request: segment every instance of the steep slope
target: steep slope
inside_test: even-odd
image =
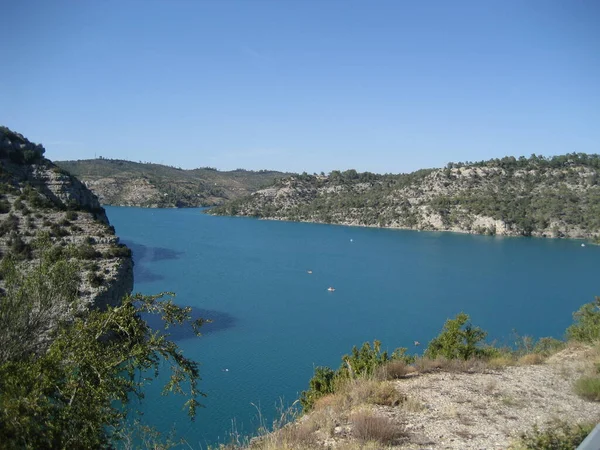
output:
[[[223,172],[210,168],[202,168],[191,170],[184,170],[159,164],[139,163],[121,160],[94,159],[75,161],[56,161],[57,165],[82,180],[98,197],[101,203],[109,205],[153,207],[187,207],[210,206],[222,203],[225,199],[232,199],[249,194],[264,186],[271,184],[278,178],[290,175],[273,171],[253,171],[239,170]]]
[[[78,180],[43,157],[44,149],[5,127],[0,127],[0,249],[3,260],[9,256],[24,268],[37,262],[41,251],[49,250],[56,256],[62,256],[79,261],[81,266],[79,292],[82,308],[116,305],[126,293],[130,293],[133,287],[133,267],[130,250],[121,244],[96,196]]]
[[[353,170],[342,172],[334,171],[329,176],[305,175],[290,177],[279,181],[271,187],[208,211],[213,214],[254,216],[262,218],[366,226],[506,235],[587,238],[600,236],[600,155],[570,154],[550,158],[537,157],[519,158],[510,157],[475,163],[450,163],[445,169],[425,170],[403,175],[378,175],[367,173],[360,174]]]

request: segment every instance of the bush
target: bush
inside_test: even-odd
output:
[[[590,303],[585,304],[576,312],[573,315],[575,323],[566,329],[566,334],[568,339],[574,340],[580,342],[594,343],[600,339],[600,297],[595,297],[595,301]]]
[[[376,415],[370,411],[363,410],[355,413],[351,417],[353,426],[352,431],[354,437],[364,442],[371,441],[376,441],[385,444],[389,444],[406,435],[405,430],[386,417]]]
[[[337,387],[349,380],[373,375],[376,369],[389,361],[394,360],[402,361],[406,363],[411,362],[415,359],[405,354],[406,348],[398,348],[390,356],[386,351],[382,352],[380,348],[381,344],[379,341],[375,340],[372,347],[368,342],[364,343],[360,350],[356,347],[353,347],[351,354],[342,356],[342,364],[338,370],[334,371],[328,367],[317,367],[314,375],[309,382],[309,389],[302,392],[299,400],[301,405],[305,411],[311,410],[316,400],[325,395],[330,394],[335,392]]]
[[[78,219],[78,214],[74,211],[71,210],[67,211],[65,215],[65,219],[70,220],[68,221],[73,221]]]
[[[62,237],[67,236],[70,234],[67,229],[62,228],[59,224],[55,223],[51,223],[50,227],[50,231],[53,237]]]
[[[9,202],[5,199],[1,199],[3,200],[0,200],[0,214],[5,214],[9,212],[10,212],[11,206]]]
[[[132,252],[131,251],[126,245],[122,244],[118,244],[116,247],[112,247],[107,251],[105,256],[109,258],[128,258],[132,256]]]
[[[19,229],[19,218],[10,213],[4,221],[0,222],[0,236],[4,236],[7,232],[17,232]]]
[[[316,400],[326,395],[334,393],[335,389],[334,386],[336,374],[331,368],[322,366],[320,366],[315,368],[314,376],[309,380],[309,389],[306,391],[302,391],[299,400],[301,405],[305,411],[312,409]]]
[[[586,376],[580,378],[575,382],[574,389],[577,395],[588,400],[593,401],[600,401],[600,378],[596,377],[590,377]]]
[[[103,285],[105,280],[104,276],[102,274],[94,273],[96,272],[92,272],[88,274],[88,281],[92,287],[97,288]]]
[[[72,249],[72,256],[78,259],[85,259],[90,260],[95,259],[101,256],[101,253],[95,250],[94,247],[88,244],[82,244]]]
[[[439,355],[449,359],[462,359],[467,360],[474,357],[488,357],[495,356],[500,352],[492,347],[484,347],[482,343],[488,334],[479,327],[474,327],[469,321],[469,316],[464,313],[460,313],[453,319],[448,319],[445,324],[440,334],[430,342],[425,352],[425,356],[431,359],[436,359]]]
[[[536,426],[534,426],[532,431],[521,434],[519,444],[519,448],[530,450],[572,450],[578,447],[581,443],[593,429],[595,425],[587,424],[581,424],[573,425],[565,422],[561,422],[543,431]]]

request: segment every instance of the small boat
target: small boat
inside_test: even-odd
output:
[[[585,243],[584,245],[582,242],[581,247],[585,247]]]
[[[335,288],[331,287],[330,286],[327,290],[330,292],[336,291],[335,290]]]
[[[418,341],[414,341],[414,345],[417,346],[421,345],[420,344],[420,342]]]
[[[313,273],[312,270],[308,270],[307,272],[308,274],[312,274]]]

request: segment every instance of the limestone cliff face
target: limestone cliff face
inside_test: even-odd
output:
[[[0,250],[3,256],[17,252],[16,256],[24,266],[34,264],[40,253],[33,244],[41,238],[49,240],[49,245],[69,258],[78,261],[81,281],[79,289],[82,308],[114,306],[133,289],[133,264],[130,250],[121,244],[96,196],[79,180],[43,157],[44,149],[41,145],[32,143],[22,136],[4,127],[0,127]]]
[[[593,238],[600,236],[600,155],[571,154],[548,158],[537,157],[516,159],[511,157],[478,163],[451,165],[445,169],[425,170],[411,174],[395,175],[358,174],[354,171],[334,172],[328,176],[302,175],[280,180],[273,186],[210,210],[211,214],[239,215],[281,220],[289,220],[364,226],[518,236]]]

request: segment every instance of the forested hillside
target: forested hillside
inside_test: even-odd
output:
[[[444,169],[422,170],[410,174],[390,175],[333,171],[328,176],[303,174],[282,179],[271,187],[212,209],[211,214],[251,216],[272,219],[425,230],[438,230],[488,234],[584,238],[597,237],[600,233],[600,156],[574,153],[549,158],[533,155],[528,158],[507,157],[472,163],[449,163]]]
[[[164,165],[107,159],[106,158],[74,161],[56,161],[57,165],[83,181],[98,197],[101,203],[107,205],[153,207],[187,207],[210,206],[219,204],[228,199],[233,199],[246,195],[274,182],[277,178],[289,175],[284,173],[264,170],[258,171],[239,170],[224,172],[211,168],[202,168],[186,170]]]

